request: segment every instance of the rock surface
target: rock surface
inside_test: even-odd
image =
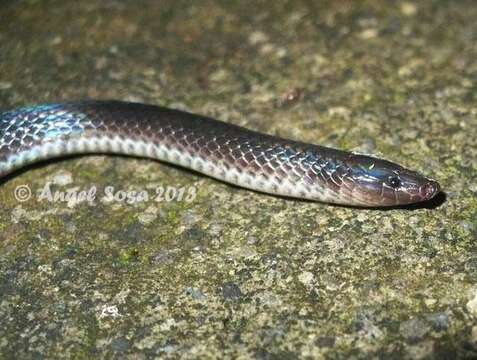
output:
[[[310,142],[377,154],[439,179],[447,198],[430,207],[384,211],[354,209],[278,198],[243,190],[167,165],[147,160],[94,156],[70,159],[34,167],[1,182],[0,194],[0,358],[103,357],[137,358],[162,357],[220,357],[294,358],[298,356],[329,358],[466,358],[477,357],[477,10],[472,1],[343,1],[114,1],[6,1],[0,8],[0,108],[82,98],[135,100],[190,110],[261,131]],[[153,196],[159,188],[182,188],[196,193],[192,201],[152,198],[122,197],[130,191],[144,191]],[[26,184],[33,194],[27,202],[15,199],[15,189]],[[52,194],[71,192],[69,197],[39,200],[37,195],[48,188]],[[108,187],[117,198],[109,200],[104,193]]]

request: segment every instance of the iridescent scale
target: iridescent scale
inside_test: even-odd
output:
[[[355,184],[347,160],[352,154],[347,152],[270,136],[206,117],[172,109],[149,105],[116,101],[86,101],[28,107],[0,113],[0,177],[34,162],[70,154],[109,153],[147,157],[179,165],[238,186],[272,194],[350,205],[375,205],[376,200],[367,200],[355,192]]]

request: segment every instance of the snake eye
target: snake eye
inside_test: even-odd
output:
[[[399,187],[400,187],[401,183],[399,177],[395,176],[389,176],[386,182],[389,186],[395,189]]]

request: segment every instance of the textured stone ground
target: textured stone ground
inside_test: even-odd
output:
[[[469,358],[477,356],[477,10],[473,1],[327,1],[80,1],[6,1],[0,6],[0,108],[78,98],[110,98],[157,103],[201,113],[266,132],[317,143],[377,154],[421,171],[441,181],[447,197],[427,208],[382,211],[353,209],[277,198],[246,191],[167,165],[147,160],[94,156],[44,164],[1,182],[0,194],[0,358],[92,357],[145,358],[157,356],[174,358],[219,357],[293,358],[300,356],[331,358]],[[101,195],[108,185],[124,191],[172,186],[198,190],[194,201],[107,202]],[[38,193],[49,181],[53,191],[97,189],[95,201],[38,201]],[[30,201],[20,202],[13,197],[16,187],[27,184],[34,194]]]

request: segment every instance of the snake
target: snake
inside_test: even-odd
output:
[[[283,138],[259,132],[201,115],[165,107],[140,103],[111,100],[86,100],[28,106],[0,112],[0,178],[35,163],[69,155],[96,154],[112,154],[150,158],[180,166],[222,181],[255,191],[290,198],[306,199],[320,202],[360,207],[390,207],[424,202],[433,198],[441,189],[438,182],[390,161],[373,156]]]

